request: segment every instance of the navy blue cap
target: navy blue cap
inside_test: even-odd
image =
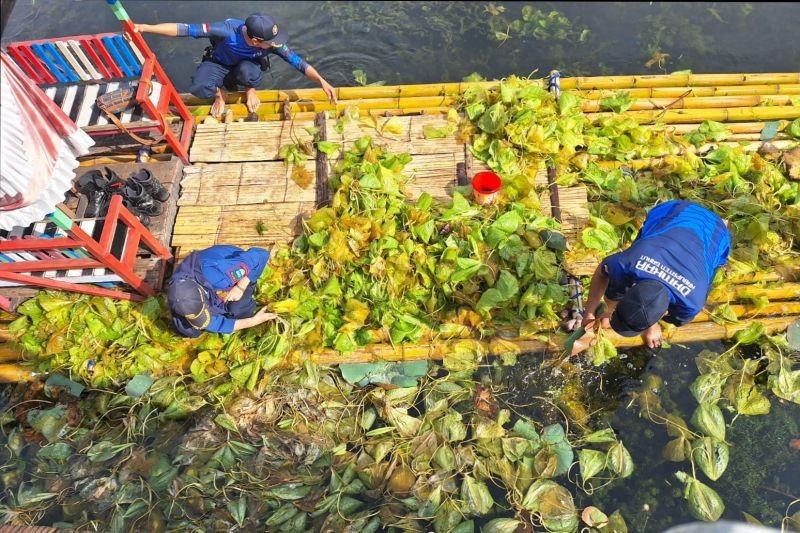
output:
[[[286,36],[285,32],[280,31],[274,18],[268,15],[260,13],[255,13],[247,17],[245,24],[248,34],[252,38],[257,38],[268,42],[272,44],[285,44],[286,40]]]
[[[670,300],[668,289],[660,282],[653,280],[646,280],[636,284],[628,290],[618,304],[610,320],[610,324],[614,331],[622,336],[633,337],[642,333],[648,328],[660,320],[668,310]]]
[[[204,289],[196,281],[186,278],[181,278],[170,283],[168,289],[167,297],[169,306],[172,312],[184,317],[195,329],[204,329],[210,324],[210,313],[206,304],[206,298]]]

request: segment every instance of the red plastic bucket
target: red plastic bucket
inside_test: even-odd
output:
[[[477,173],[472,180],[473,197],[476,203],[483,205],[487,205],[492,203],[501,187],[502,183],[500,176],[493,172],[487,171]]]

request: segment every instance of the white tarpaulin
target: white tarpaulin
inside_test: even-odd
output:
[[[76,158],[87,153],[94,141],[73,123],[67,115],[49,99],[39,87],[35,85],[5,53],[0,53],[0,230],[9,230],[15,226],[27,226],[42,219],[54,210],[57,204],[64,201],[65,192],[71,188],[78,162]]]

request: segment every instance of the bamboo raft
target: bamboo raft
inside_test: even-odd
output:
[[[337,88],[337,104],[329,102],[321,89],[260,90],[259,123],[239,122],[247,114],[243,93],[230,93],[227,99],[234,123],[206,123],[211,102],[183,95],[198,124],[190,154],[192,165],[185,167],[171,243],[180,259],[195,250],[222,243],[247,247],[289,242],[302,231],[302,221],[315,207],[329,201],[327,182],[334,162],[318,151],[303,166],[312,179],[305,189],[295,183],[279,154],[281,146],[312,140],[307,128],[319,128],[320,139],[349,144],[364,135],[373,136],[373,142],[395,152],[408,152],[413,158],[406,171],[412,176],[407,189],[412,200],[424,192],[446,202],[455,186],[468,183],[473,174],[487,168],[453,137],[425,140],[422,127],[446,125],[446,113],[464,91],[472,87],[496,88],[498,81]],[[635,102],[624,114],[645,125],[661,122],[676,133],[686,133],[705,120],[724,122],[733,135],[724,144],[737,145],[746,141],[748,150],[758,150],[761,133],[768,123],[779,122],[774,143],[780,147],[792,143],[782,132],[790,121],[800,117],[800,73],[762,73],[756,74],[688,74],[562,78],[561,89],[583,97],[583,111],[595,122],[610,114],[601,111],[600,100],[625,90]],[[708,307],[729,301],[740,322],[723,326],[711,321],[710,312],[702,312],[691,325],[665,330],[665,340],[676,343],[729,339],[753,322],[761,323],[768,333],[781,331],[800,316],[800,269],[737,280],[732,294],[712,294]],[[331,350],[290,354],[289,365],[307,359],[327,363],[440,358],[457,343],[470,342],[477,352],[487,354],[561,351],[567,335],[553,334],[548,341],[525,339],[467,339],[429,340],[420,344],[399,346],[378,344],[344,355]],[[589,217],[586,192],[581,186],[558,189],[565,236],[573,240],[585,226]],[[0,345],[0,373],[20,380],[31,376],[14,364],[1,364],[16,359],[17,349]],[[336,120],[348,109],[359,108],[360,120],[348,123],[341,134],[335,131]],[[591,275],[597,263],[567,264],[568,272],[581,276]],[[660,163],[660,157],[626,162],[633,169],[656,168]],[[641,338],[622,338],[612,333],[608,335],[618,347],[640,346]],[[750,302],[760,295],[768,296],[770,304],[758,310]],[[381,131],[388,120],[401,125],[399,132]],[[536,183],[546,189],[546,170],[542,168]],[[542,211],[550,215],[549,196],[543,194]],[[620,166],[616,160],[599,163],[607,167]],[[0,343],[9,336],[0,324]],[[258,234],[259,221],[267,228]]]

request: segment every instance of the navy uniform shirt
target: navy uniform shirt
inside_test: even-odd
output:
[[[253,247],[245,251],[238,247],[226,245],[215,245],[204,250],[193,252],[179,265],[172,276],[172,280],[187,277],[196,281],[203,288],[210,315],[210,322],[202,328],[212,332],[225,333],[232,333],[235,319],[228,316],[226,304],[216,291],[226,292],[233,288],[243,277],[248,277],[251,283],[257,282],[269,260],[269,252],[261,248]],[[193,327],[183,316],[174,316],[186,330]]]
[[[276,54],[304,75],[309,64],[303,58],[291,49],[284,43],[268,49],[249,46],[244,40],[243,29],[245,24],[244,20],[230,18],[222,22],[191,24],[178,23],[178,32],[180,36],[190,36],[196,38],[211,38],[214,45],[213,59],[220,64],[231,67],[246,59],[256,61],[270,53]]]
[[[602,262],[601,266],[610,279],[605,295],[609,300],[620,300],[628,289],[639,281],[654,280],[661,282],[669,289],[670,303],[665,321],[678,325],[686,324],[704,308],[716,270],[726,263],[731,244],[730,235],[722,219],[712,212],[695,203],[679,200],[672,200],[654,207],[649,213],[637,238],[627,250],[611,255]]]

